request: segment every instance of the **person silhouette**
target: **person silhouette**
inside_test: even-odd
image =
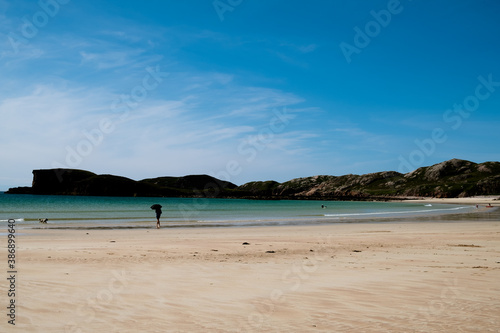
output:
[[[156,212],[157,226],[156,226],[158,230],[160,227],[160,217],[162,213],[162,211],[160,207],[156,208],[158,209],[155,209]]]
[[[158,230],[160,227],[160,219],[162,212],[161,207],[162,209],[162,206],[158,204],[156,204],[151,206],[151,209],[155,210],[157,222],[156,227]]]

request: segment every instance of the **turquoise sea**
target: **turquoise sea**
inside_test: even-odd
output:
[[[470,206],[435,204],[431,206],[420,203],[336,201],[294,200],[256,200],[234,199],[184,198],[107,197],[81,196],[25,195],[6,194],[0,191],[0,224],[7,224],[8,219],[16,219],[17,228],[138,228],[154,227],[155,222],[155,212],[149,208],[154,204],[161,204],[163,212],[161,219],[162,227],[195,227],[293,224],[352,223],[383,218],[396,218],[427,215],[468,212],[474,209]],[[48,224],[40,224],[38,218],[48,218]]]

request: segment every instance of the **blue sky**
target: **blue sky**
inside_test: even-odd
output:
[[[500,2],[492,0],[458,1],[393,0],[379,1],[263,1],[251,0],[119,1],[75,0],[0,1],[0,190],[31,184],[33,169],[67,167],[120,175],[135,179],[193,174],[208,174],[239,184],[254,180],[285,180],[321,174],[335,175],[367,173],[388,170],[404,172],[453,158],[459,158],[479,162],[500,160],[500,94]]]

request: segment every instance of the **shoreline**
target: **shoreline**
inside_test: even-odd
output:
[[[170,224],[167,222],[162,222],[160,229],[174,230],[178,229],[186,231],[199,229],[204,230],[216,229],[263,228],[310,227],[314,227],[342,225],[354,225],[359,224],[363,225],[378,224],[402,224],[407,223],[412,224],[429,223],[429,221],[435,221],[435,223],[466,223],[472,220],[500,220],[500,209],[495,206],[491,208],[481,208],[465,212],[457,212],[437,213],[425,215],[391,216],[379,217],[373,216],[354,219],[342,219],[334,218],[298,220],[283,219],[266,223],[256,222],[245,223],[237,222],[199,224],[195,225]],[[30,230],[49,231],[53,230],[68,231],[132,231],[151,230],[157,228],[153,222],[147,222],[142,225],[132,225],[128,226],[118,225],[112,225],[108,226],[74,223],[76,224],[57,226],[41,226],[37,224],[32,226],[18,228],[28,235]]]
[[[433,218],[439,219],[443,216],[450,215],[476,213],[496,209],[500,204],[495,202],[492,207],[487,209],[485,202],[493,202],[490,197],[482,197],[480,201],[478,198],[466,198],[469,200],[441,199],[395,200],[390,202],[398,204],[416,204],[415,209],[405,208],[398,210],[391,208],[385,211],[382,207],[381,211],[364,211],[343,213],[332,210],[330,212],[324,211],[320,214],[308,214],[289,217],[261,218],[247,219],[243,218],[212,220],[192,220],[184,221],[173,218],[169,220],[168,216],[161,223],[163,228],[173,229],[180,228],[210,228],[233,227],[281,226],[294,225],[314,225],[352,223],[377,223],[396,220],[413,220]],[[144,219],[133,221],[122,220],[118,217],[107,223],[103,221],[95,221],[80,219],[72,221],[51,221],[47,224],[40,224],[35,220],[18,220],[18,228],[23,230],[36,229],[99,230],[141,229],[150,229],[151,221]],[[474,209],[474,203],[481,202],[478,209]],[[419,207],[424,204],[431,207]],[[436,205],[454,205],[441,207]]]

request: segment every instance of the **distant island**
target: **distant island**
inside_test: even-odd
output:
[[[98,175],[89,171],[73,169],[51,169],[33,170],[33,180],[32,187],[21,187],[11,188],[5,193],[12,194],[74,195],[101,196],[180,197],[204,197],[266,199],[310,199],[333,200],[387,200],[410,197],[458,198],[485,195],[500,195],[500,162],[487,162],[479,164],[465,160],[453,159],[427,167],[422,167],[411,172],[404,174],[393,171],[388,171],[359,175],[352,174],[340,176],[321,175],[294,179],[281,183],[274,181],[253,181],[240,186],[206,175],[190,175],[182,177],[160,177],[137,181],[124,177],[112,175]]]

